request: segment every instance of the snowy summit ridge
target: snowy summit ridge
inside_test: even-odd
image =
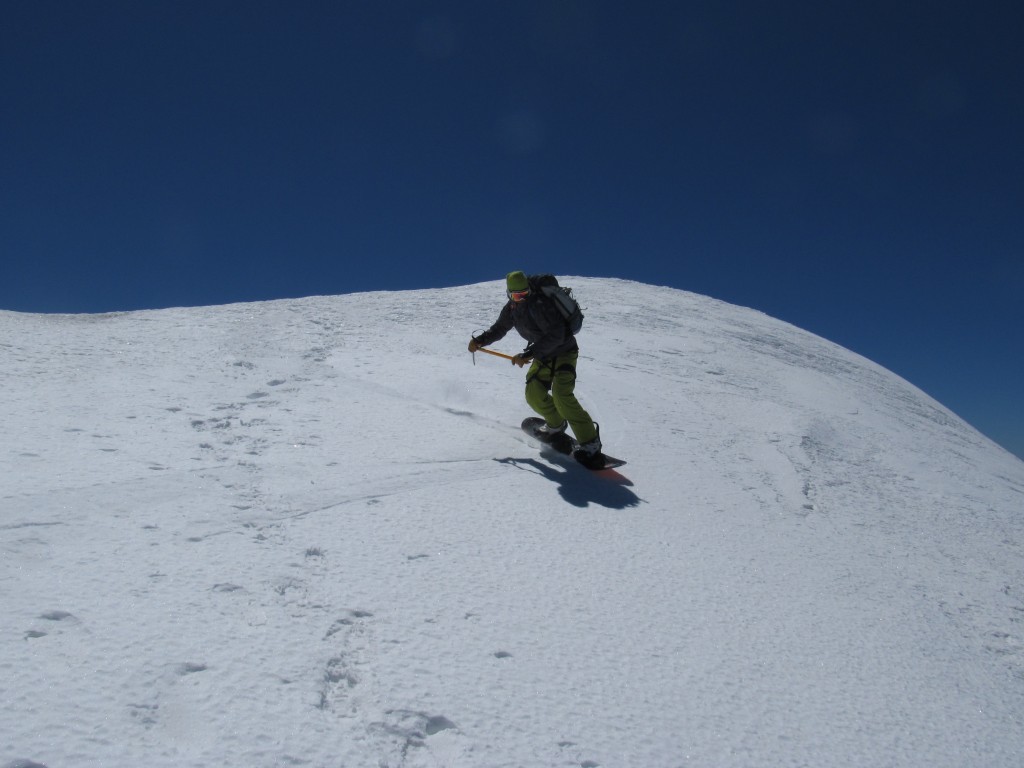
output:
[[[616,479],[543,457],[521,432],[523,373],[499,359],[464,352],[470,333],[491,324],[503,300],[502,284],[92,316],[45,316],[0,312],[0,399],[5,438],[0,460],[0,535],[4,630],[0,635],[0,766],[534,766],[1014,766],[1024,763],[1024,583],[1021,552],[1024,464],[902,379],[849,351],[765,315],[681,291],[610,279],[566,278],[586,309],[578,394],[601,427],[607,451],[630,461]],[[498,347],[511,354],[521,348],[511,335]]]

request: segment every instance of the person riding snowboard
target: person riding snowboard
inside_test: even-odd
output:
[[[502,339],[513,327],[528,343],[524,350],[511,359],[520,368],[531,362],[526,379],[525,398],[528,405],[546,421],[540,432],[548,437],[560,434],[570,426],[579,446],[572,455],[582,464],[590,468],[602,468],[605,462],[598,427],[574,395],[579,348],[576,339],[568,329],[564,318],[541,291],[532,289],[528,278],[521,270],[507,274],[506,283],[508,300],[502,309],[496,322],[487,330],[471,339],[468,346],[470,353]]]

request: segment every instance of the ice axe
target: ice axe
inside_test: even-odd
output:
[[[485,347],[477,347],[477,351],[482,352],[498,357],[512,361],[514,361],[514,356],[509,355],[492,350]],[[473,354],[473,362],[475,366],[475,351]]]

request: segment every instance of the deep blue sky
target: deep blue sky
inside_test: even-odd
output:
[[[1024,455],[1024,53],[1021,8],[1016,2],[597,2],[550,0],[285,2],[32,0],[0,6],[0,308],[34,312],[93,312],[464,284],[498,278],[511,269],[627,278],[682,288],[765,311],[853,349],[906,377],[1018,455]]]

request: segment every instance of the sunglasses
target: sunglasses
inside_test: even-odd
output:
[[[530,294],[530,289],[519,291],[509,291],[507,292],[510,299],[515,302],[521,302],[525,300]]]

